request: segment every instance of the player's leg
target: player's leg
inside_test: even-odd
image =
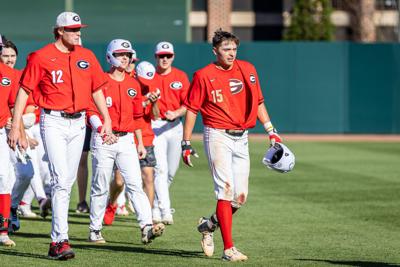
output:
[[[85,138],[83,149],[81,157],[79,164],[77,179],[78,190],[79,196],[79,203],[78,201],[76,212],[79,213],[88,213],[89,209],[88,205],[86,201],[86,196],[88,180],[88,153],[90,149],[91,129],[90,127],[86,127]]]
[[[151,207],[153,208],[154,200],[155,196],[154,181],[154,168],[156,165],[156,160],[154,152],[154,146],[146,146],[146,158],[140,160],[140,164],[142,176],[143,184],[143,188],[146,194],[149,199]]]
[[[5,246],[10,247],[15,246],[15,242],[10,239],[8,235],[8,222],[10,215],[11,198],[10,191],[11,193],[10,176],[10,164],[9,149],[7,143],[7,138],[6,133],[4,128],[0,128],[0,150],[3,154],[0,158],[0,246]]]
[[[31,205],[35,195],[32,189],[32,183],[25,192],[21,201],[19,204],[18,208],[18,212],[21,217],[30,218],[34,218],[38,215],[31,210]]]
[[[124,182],[120,172],[114,164],[114,170],[113,175],[114,177],[111,182],[109,186],[110,190],[108,203],[106,209],[104,216],[103,221],[105,225],[112,225],[118,207],[117,200],[118,196],[120,195],[124,188]]]
[[[90,212],[89,241],[96,243],[105,243],[105,241],[101,234],[102,222],[106,208],[108,196],[110,180],[114,168],[116,153],[115,148],[118,144],[111,145],[103,144],[103,140],[98,133],[94,133],[92,141],[92,180],[90,198]]]
[[[160,236],[164,230],[164,224],[158,224],[153,226],[152,219],[151,209],[149,200],[143,190],[143,186],[142,181],[139,160],[135,144],[133,141],[132,133],[127,135],[119,138],[120,148],[121,148],[118,154],[116,162],[118,169],[119,169],[124,180],[126,189],[129,199],[133,205],[137,218],[138,223],[142,231],[142,242],[146,244],[151,242],[156,237]]]
[[[46,114],[42,111],[41,120],[41,135],[49,162],[49,166],[51,174],[52,194],[52,228],[51,237],[54,243],[65,243],[68,238],[68,213],[71,189],[76,177],[77,171],[82,150],[85,133],[85,118],[73,119],[65,119],[59,116]],[[71,257],[73,253],[71,249]]]
[[[157,203],[154,203],[153,210],[153,219],[158,220],[161,214],[161,221],[163,216],[170,214],[170,204],[168,182],[168,161],[167,154],[168,142],[166,138],[166,133],[156,136],[153,142],[154,146],[154,151],[156,158],[157,164],[155,168],[155,180],[154,180],[156,199]]]

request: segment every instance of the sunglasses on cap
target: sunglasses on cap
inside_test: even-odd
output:
[[[169,59],[173,57],[175,55],[171,54],[161,54],[156,56],[159,58],[168,58]]]

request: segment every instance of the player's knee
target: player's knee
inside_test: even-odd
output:
[[[236,195],[234,199],[231,203],[231,206],[238,209],[239,208],[243,206],[247,200],[247,198],[246,194],[242,193],[237,196]]]

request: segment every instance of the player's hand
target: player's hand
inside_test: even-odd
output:
[[[10,116],[7,120],[5,127],[7,130],[10,130],[12,125],[12,119]]]
[[[31,137],[27,136],[28,146],[29,144],[30,149],[34,149],[35,147],[39,145],[39,144],[38,140],[35,139]]]
[[[8,140],[7,140],[9,147],[15,151],[15,149],[20,140],[20,129],[18,128],[12,127],[8,135]]]
[[[197,158],[199,157],[195,150],[192,147],[190,141],[183,140],[181,143],[182,147],[182,158],[185,164],[191,167],[193,167],[193,165],[191,161],[191,157],[192,155]]]
[[[168,110],[164,115],[165,115],[166,119],[171,121],[176,119],[178,117],[178,113],[177,112]]]
[[[277,129],[273,129],[273,131],[271,131],[268,133],[271,145],[273,146],[276,142],[281,143],[282,143],[282,139],[281,138],[278,134],[276,130]]]
[[[153,92],[149,92],[147,95],[147,98],[153,103],[157,101],[159,99],[160,95],[160,91],[157,87],[157,90]]]
[[[143,144],[138,144],[137,148],[139,159],[143,159],[146,158],[147,154],[147,152]]]

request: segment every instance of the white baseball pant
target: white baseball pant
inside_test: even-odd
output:
[[[12,166],[10,163],[10,152],[9,147],[7,143],[7,135],[4,127],[0,129],[0,150],[1,154],[0,159],[0,194],[10,194],[11,192],[12,187],[11,176],[12,178],[11,170]]]
[[[76,179],[80,159],[83,147],[85,135],[85,114],[76,119],[65,118],[61,116],[60,112],[51,110],[51,114],[46,114],[42,109],[41,114],[40,123],[42,139],[48,160],[51,178],[52,195],[52,226],[51,237],[53,242],[60,242],[61,240],[68,239],[68,213],[71,189]]]
[[[157,163],[155,167],[155,178],[154,182],[155,188],[155,199],[153,207],[153,212],[161,212],[162,217],[171,215],[171,206],[169,188],[179,167],[181,152],[181,144],[183,132],[182,122],[177,118],[174,122],[170,122],[163,120],[158,120],[152,121],[152,128],[156,137],[153,142],[154,146],[154,151]],[[160,211],[155,211],[158,207]]]
[[[248,182],[250,170],[250,162],[248,144],[248,133],[246,130],[243,135],[239,137],[231,136],[224,131],[226,130],[216,129],[205,126],[204,129],[204,146],[210,168],[214,182],[214,189],[217,199],[231,201],[233,207],[239,208],[246,202],[248,193]]]
[[[129,199],[132,203],[137,216],[137,220],[141,229],[147,224],[152,224],[152,219],[150,203],[142,187],[141,168],[140,170],[139,160],[132,132],[118,138],[118,142],[111,145],[103,144],[103,141],[99,134],[94,132],[92,135],[91,145],[92,155],[92,180],[90,202],[90,230],[102,230],[102,221],[104,216],[108,198],[110,179],[114,169],[115,163],[123,178],[127,194]]]

